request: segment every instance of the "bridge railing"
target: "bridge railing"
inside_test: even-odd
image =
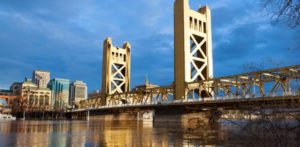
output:
[[[238,100],[253,99],[270,98],[274,98],[274,99],[278,98],[287,97],[293,97],[300,96],[296,91],[291,91],[293,92],[278,92],[274,93],[269,96],[268,95],[264,93],[260,94],[246,95],[245,97],[241,96],[235,96],[227,97],[229,96],[213,97],[198,98],[192,99],[178,100],[159,102],[147,102],[131,104],[121,104],[109,106],[92,107],[92,106],[87,108],[75,110],[70,110],[69,112],[75,111],[90,110],[98,109],[115,108],[133,107],[152,106],[164,105],[177,104],[196,103],[210,102],[217,101],[235,100],[240,101]]]

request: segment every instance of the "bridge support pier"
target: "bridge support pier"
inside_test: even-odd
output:
[[[222,111],[217,109],[212,109],[210,112],[210,116],[208,121],[209,123],[213,123],[218,122],[222,115]]]
[[[85,111],[68,114],[68,118],[71,119],[88,120],[86,121],[93,120],[120,120],[118,121],[127,120],[134,120],[148,122],[180,123],[184,122],[188,123],[195,122],[200,119],[204,121],[205,122],[216,122],[220,119],[221,115],[220,110],[202,110],[198,107],[196,107],[200,109],[190,109],[190,107],[186,108],[187,107],[171,107],[173,108],[157,107],[159,108],[141,109],[133,109],[105,110],[92,110],[94,111],[87,110]]]
[[[89,119],[90,111],[88,109],[86,116],[87,121],[89,121]]]
[[[142,117],[143,115],[143,121],[152,122],[153,122],[155,115],[155,109],[154,109],[147,111],[143,112],[143,113]]]

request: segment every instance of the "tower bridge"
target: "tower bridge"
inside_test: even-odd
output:
[[[296,80],[300,78],[300,65],[272,69],[253,72],[217,78],[213,78],[212,47],[211,18],[209,6],[201,7],[196,11],[189,8],[188,0],[176,0],[174,4],[174,81],[172,85],[159,87],[130,90],[130,55],[131,45],[126,41],[122,48],[112,46],[112,38],[105,39],[103,46],[102,94],[100,98],[89,99],[80,102],[79,109],[66,112],[72,114],[88,115],[91,111],[95,115],[103,111],[116,111],[121,112],[125,111],[138,112],[146,112],[155,110],[158,108],[169,108],[174,110],[183,109],[195,110],[200,111],[216,109],[237,109],[248,101],[259,102],[285,100],[299,103],[300,89],[292,84],[294,83],[298,84],[300,83]],[[154,111],[150,114],[154,115]]]
[[[82,110],[92,108],[94,109],[99,108],[106,108],[132,107],[137,107],[150,105],[171,104],[176,104],[184,105],[192,102],[200,104],[204,102],[210,101],[214,103],[222,103],[226,100],[244,101],[246,99],[252,100],[269,99],[281,97],[287,99],[283,97],[295,98],[299,98],[300,94],[300,88],[293,91],[290,83],[300,78],[300,65],[286,67],[273,69],[272,69],[223,77],[222,77],[199,81],[185,83],[185,88],[187,92],[183,100],[175,100],[173,96],[175,87],[175,85],[166,86],[132,91],[120,93],[116,93],[107,95],[109,102],[106,106],[102,106],[100,98],[85,100],[80,102],[80,109]],[[201,90],[203,94],[198,95],[195,91],[195,89]],[[211,95],[206,97],[202,95]]]

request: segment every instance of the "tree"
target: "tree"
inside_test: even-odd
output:
[[[271,17],[273,24],[281,23],[285,23],[286,24],[292,29],[294,29],[299,30],[300,22],[300,1],[298,0],[261,0],[261,1],[260,5],[263,11],[264,9],[267,13],[267,15]]]
[[[57,94],[56,97],[54,104],[54,111],[59,112],[60,112],[60,117],[62,117],[62,112],[67,110],[68,105],[67,104],[64,100],[64,94],[65,93],[61,92]]]
[[[272,68],[278,68],[282,65],[284,61],[278,60],[271,57],[267,57],[269,56],[266,57],[261,59],[261,62],[251,62],[245,63],[242,65],[240,66],[245,70],[243,71],[249,72],[253,72],[260,71]]]
[[[275,97],[274,100],[270,101],[257,102],[248,100],[245,104],[244,102],[238,105],[245,108],[239,110],[239,112],[244,111],[244,114],[250,116],[250,120],[246,120],[241,123],[241,120],[235,121],[228,119],[224,119],[229,122],[229,128],[234,128],[240,131],[227,129],[227,131],[233,134],[234,138],[247,140],[247,142],[251,143],[251,140],[258,140],[256,146],[278,146],[282,147],[287,146],[300,146],[300,115],[299,111],[300,107],[300,103],[299,99],[288,99],[278,100],[277,101]],[[243,65],[243,69],[250,71],[258,71],[265,70],[266,65],[269,67],[278,68],[284,62],[268,57],[263,59],[261,63],[247,63]],[[292,74],[284,76],[288,77],[294,77],[290,82],[290,86],[292,90],[297,91],[296,95],[300,96],[299,95],[299,81],[298,76]],[[240,137],[243,136],[243,138]]]
[[[293,68],[295,69],[284,70],[280,72],[275,70],[274,72],[261,72],[264,76],[269,74],[269,78],[263,78],[259,75],[259,79],[264,81],[263,86],[264,84],[263,95],[271,89],[276,89],[276,91],[272,90],[269,92],[268,96],[259,97],[260,100],[254,101],[253,97],[248,97],[241,95],[243,100],[244,101],[236,101],[236,104],[232,107],[219,109],[221,115],[222,127],[218,130],[206,130],[214,124],[203,124],[203,121],[198,121],[196,128],[201,129],[199,135],[201,132],[218,131],[224,133],[227,138],[228,136],[229,143],[225,146],[276,146],[280,147],[291,146],[300,146],[300,91],[297,79],[299,78],[299,68]],[[245,63],[247,64],[242,66],[248,71],[259,71],[264,70],[268,67],[278,68],[281,62],[271,58],[265,58],[262,63]],[[268,79],[277,79],[278,84],[282,83],[276,88],[272,86],[277,82],[270,80],[269,82],[274,82],[269,85],[268,84]],[[243,84],[251,83],[253,78],[249,75],[249,80],[239,81]],[[294,86],[290,85],[293,82],[297,82]],[[240,142],[242,144],[232,144],[232,143]],[[277,91],[281,93],[279,94],[273,93]],[[207,118],[212,118],[213,114],[212,114]],[[253,92],[255,87],[252,89],[248,89]],[[287,87],[282,84],[284,83],[289,86]]]
[[[277,25],[275,24],[281,23],[285,24],[291,29],[295,30],[296,32],[293,40],[291,45],[287,48],[290,50],[293,48],[295,49],[299,49],[300,47],[300,1],[298,0],[261,0],[260,6],[261,10],[265,10],[266,12],[266,16],[271,18],[272,24]]]
[[[13,110],[11,111],[15,111],[17,109],[13,109],[16,107],[18,110],[17,114],[18,113],[26,111],[25,110],[25,106],[27,105],[27,101],[26,94],[24,95],[22,95],[22,92],[18,90],[17,92],[16,90],[16,93],[17,97],[13,99],[12,104]]]

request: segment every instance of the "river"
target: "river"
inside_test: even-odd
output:
[[[18,120],[16,121],[0,121],[0,140],[1,146],[23,146],[38,147],[53,146],[57,147],[70,146],[81,146],[85,147],[92,146],[159,146],[163,147],[172,146],[201,146],[205,145],[206,147],[213,146],[224,146],[226,138],[224,134],[217,131],[223,126],[220,123],[211,125],[209,131],[205,130],[195,129],[197,124],[191,123],[192,124],[170,123],[157,123],[138,121],[54,121],[28,120],[24,121]]]

